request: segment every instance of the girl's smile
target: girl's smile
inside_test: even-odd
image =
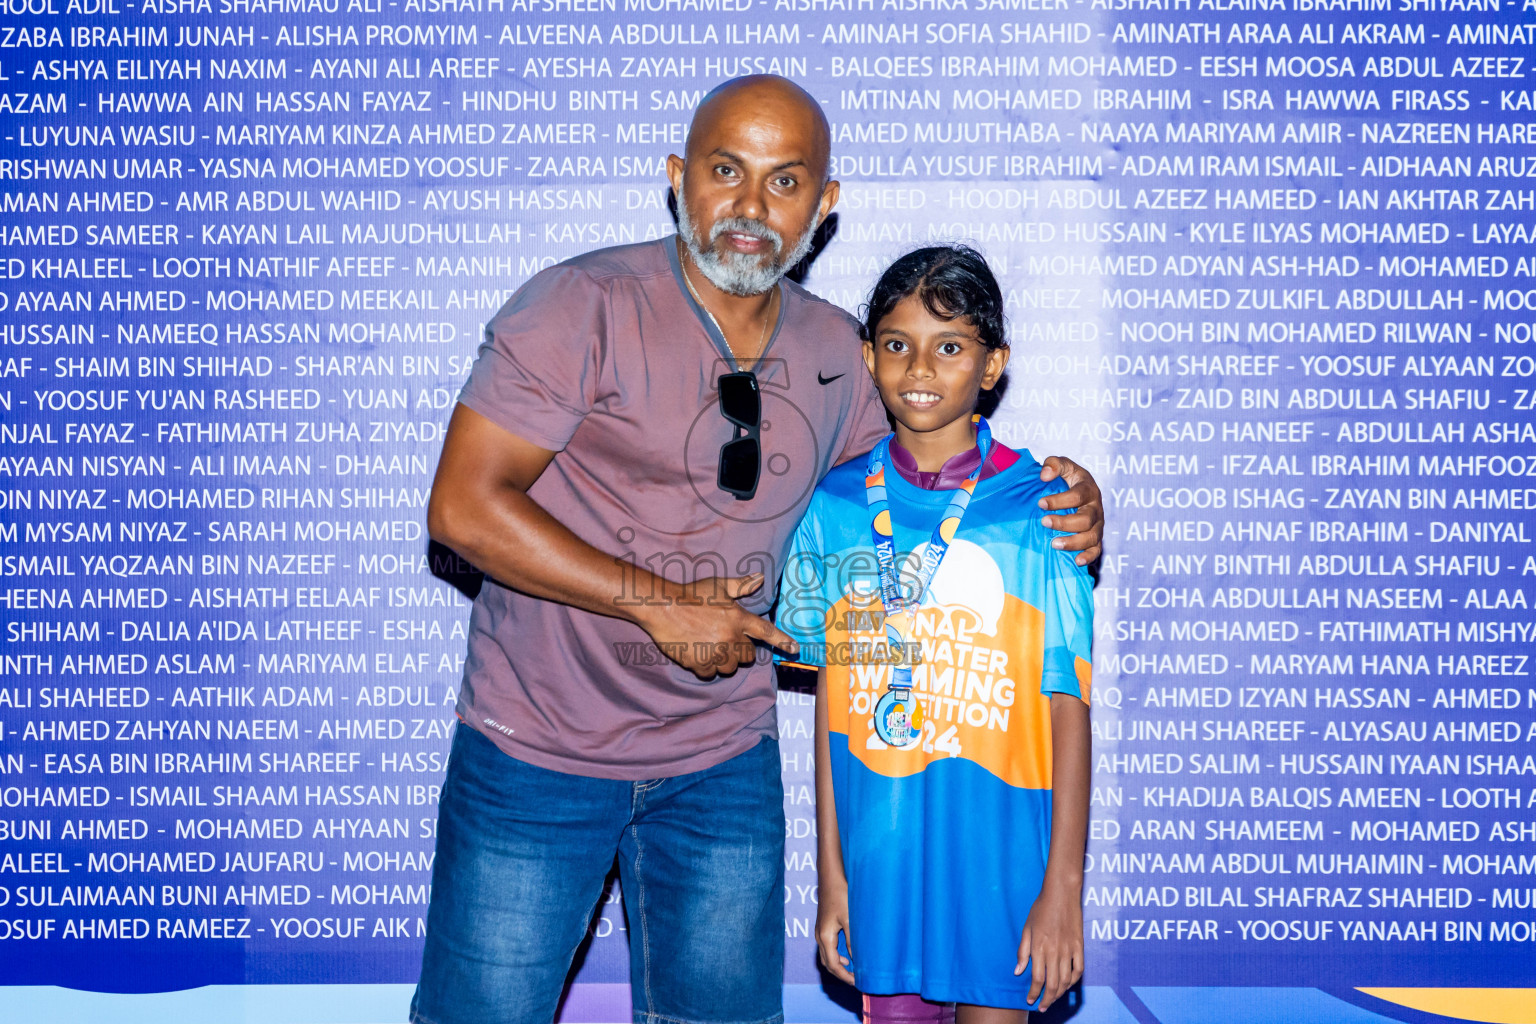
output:
[[[907,391],[899,395],[902,401],[919,410],[928,410],[942,400],[942,396],[931,391]]]

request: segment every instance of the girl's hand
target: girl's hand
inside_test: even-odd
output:
[[[1032,907],[1022,934],[1015,974],[1020,976],[1032,958],[1032,982],[1029,992],[1031,1002],[1039,997],[1042,1011],[1079,981],[1083,970],[1084,948],[1080,899],[1052,887],[1049,882]]]
[[[838,948],[838,937],[840,932],[851,955],[852,945],[848,927],[848,892],[846,878],[834,878],[820,877],[819,882],[816,933],[820,962],[833,976],[850,985],[855,985],[855,980],[850,968],[852,960],[841,955]]]
[[[1049,495],[1039,501],[1040,507],[1048,512],[1075,507],[1076,513],[1065,515],[1048,515],[1042,518],[1043,525],[1071,535],[1054,539],[1053,544],[1057,549],[1080,552],[1076,557],[1077,565],[1089,565],[1101,556],[1104,518],[1099,487],[1091,474],[1067,458],[1052,456],[1045,459],[1040,476],[1044,483],[1060,477],[1070,489],[1062,493]]]

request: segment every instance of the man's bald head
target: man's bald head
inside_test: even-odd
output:
[[[805,150],[806,161],[820,184],[829,179],[830,127],[819,102],[796,83],[778,75],[751,75],[730,80],[714,88],[698,104],[691,123],[686,152],[689,159],[710,151],[717,130],[751,130],[753,126],[778,130],[800,141]]]
[[[733,79],[707,94],[695,112],[687,142],[686,157],[668,156],[668,177],[677,197],[679,235],[693,264],[717,288],[733,296],[763,295],[810,250],[815,229],[836,204],[840,185],[830,178],[830,129],[816,99],[785,78],[764,75]]]

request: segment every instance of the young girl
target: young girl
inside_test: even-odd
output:
[[[1064,487],[1038,481],[1039,465],[997,442],[975,410],[980,393],[996,385],[1008,361],[1000,288],[980,255],[965,247],[934,247],[911,252],[888,268],[873,291],[864,328],[865,360],[896,429],[869,454],[835,468],[820,485],[797,531],[783,577],[778,625],[800,642],[801,659],[819,666],[816,716],[819,877],[818,944],[826,969],[865,993],[866,1020],[938,1016],[941,1004],[955,1003],[959,1024],[1015,1024],[1061,995],[1082,976],[1081,887],[1088,812],[1091,581],[1039,520],[1037,500]]]

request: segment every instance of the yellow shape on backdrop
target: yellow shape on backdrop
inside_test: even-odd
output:
[[[1485,1024],[1536,1024],[1536,989],[1468,988],[1359,988],[1361,992],[1395,1004],[1456,1019],[1481,1022]]]

